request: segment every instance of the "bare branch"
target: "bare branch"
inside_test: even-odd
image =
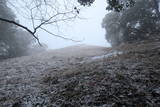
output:
[[[61,25],[69,21],[73,21],[73,19],[77,18],[79,13],[79,8],[73,4],[75,4],[74,2],[72,5],[71,1],[65,0],[64,1],[64,3],[57,0],[53,1],[54,0],[33,0],[29,1],[23,0],[14,0],[16,1],[9,2],[9,4],[14,10],[18,12],[20,16],[25,16],[24,18],[28,20],[32,23],[32,27],[30,28],[24,25],[20,24],[13,20],[9,20],[4,18],[0,18],[0,21],[2,21],[13,24],[17,26],[22,28],[31,34],[38,42],[41,45],[39,41],[39,39],[36,33],[40,29],[50,34],[55,36],[66,40],[70,40],[76,42],[81,42],[68,38],[58,35],[55,34],[44,28],[45,27],[49,25]],[[14,3],[18,3],[18,5],[14,5]],[[74,8],[77,7],[76,9]],[[21,12],[18,11],[20,10]],[[78,10],[78,14],[77,12]],[[22,15],[23,14],[25,15]]]
[[[69,40],[75,42],[82,42],[80,41],[75,40],[68,38],[66,38],[64,37],[53,33],[44,28],[40,27],[41,29],[50,34],[59,38],[66,39],[64,40]]]
[[[38,41],[39,45],[41,45],[41,44],[38,37],[36,36],[35,35],[36,32],[33,32],[28,28],[14,21],[2,18],[0,18],[0,21],[6,22],[12,24],[16,25],[17,26],[22,28],[27,31]]]

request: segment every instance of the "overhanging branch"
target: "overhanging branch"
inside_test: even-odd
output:
[[[14,21],[8,19],[2,18],[0,18],[0,21],[6,22],[12,24],[16,25],[17,26],[22,28],[28,32],[36,39],[39,44],[40,46],[41,44],[38,37],[36,36],[35,35],[36,32],[33,32],[28,28]]]
[[[37,31],[37,29],[41,29],[46,32],[52,35],[63,39],[68,40],[75,42],[82,42],[80,41],[74,40],[70,38],[66,38],[64,37],[53,33],[44,28],[40,27],[44,24],[48,24],[48,22],[50,19],[43,22],[41,24],[34,28],[34,30],[32,31],[28,28],[27,27],[16,22],[15,21],[3,18],[0,18],[0,21],[6,22],[12,24],[13,24],[21,28],[22,28],[31,34],[37,41],[40,46],[42,46],[40,42],[38,37],[35,35]],[[67,19],[63,19],[59,21],[62,21],[63,20],[63,21]],[[52,21],[51,23],[53,23]]]

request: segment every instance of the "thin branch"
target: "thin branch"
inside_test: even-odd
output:
[[[38,37],[36,36],[35,35],[36,32],[38,28],[39,28],[50,34],[63,39],[68,40],[75,42],[82,42],[80,41],[75,40],[68,38],[66,38],[62,36],[55,34],[51,32],[46,29],[41,27],[43,24],[46,24],[44,23],[42,23],[34,29],[34,32],[32,31],[28,28],[14,21],[2,18],[0,18],[0,21],[2,21],[13,24],[17,26],[22,28],[31,34],[37,41],[40,46],[42,46],[40,42]]]
[[[82,42],[80,41],[74,40],[70,38],[66,38],[64,37],[53,33],[44,28],[40,27],[41,29],[50,34],[59,38],[66,39],[64,40],[69,40],[75,42]]]
[[[53,18],[59,15],[64,15],[68,13],[71,13],[72,11],[68,12],[62,13],[58,13],[49,18],[50,19],[45,20],[38,25],[38,26],[34,28],[34,32],[32,33],[36,33],[37,31],[37,29],[41,28],[43,25],[48,24],[57,23],[55,22],[63,21],[75,18],[77,16],[71,17],[67,17],[69,18],[57,20],[50,22]]]
[[[55,36],[66,40],[70,40],[76,42],[81,42],[76,40],[75,40],[58,35],[55,34],[51,32],[44,28],[43,27],[43,26],[51,24],[57,24],[59,22],[65,22],[70,20],[76,18],[78,13],[77,14],[76,10],[73,10],[73,7],[71,11],[66,11],[68,10],[65,4],[66,3],[64,3],[66,10],[65,8],[65,12],[64,13],[62,8],[62,12],[60,12],[56,9],[59,9],[58,5],[52,6],[50,2],[49,4],[46,0],[39,0],[41,1],[33,0],[29,3],[24,0],[21,0],[24,2],[25,6],[25,8],[31,12],[30,14],[30,18],[28,19],[31,19],[32,23],[32,25],[33,29],[31,29],[23,25],[16,22],[16,21],[3,18],[0,18],[0,21],[2,21],[13,24],[21,28],[22,28],[28,32],[38,41],[39,45],[41,45],[39,39],[37,35],[36,36],[37,30],[39,30],[40,29],[50,34]],[[54,15],[52,16],[51,17],[47,10],[46,11],[43,11],[45,7],[46,9],[47,9],[47,6],[53,9],[50,9],[56,11]],[[18,8],[16,7],[15,6],[11,4],[14,8]],[[40,22],[37,26],[37,23],[36,22]],[[43,5],[45,6],[44,8]],[[57,0],[56,2],[58,2]],[[39,15],[41,16],[38,16]]]
[[[32,25],[33,29],[35,29],[35,25],[33,15],[32,9],[31,11],[31,17]]]

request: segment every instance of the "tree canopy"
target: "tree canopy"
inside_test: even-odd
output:
[[[132,7],[126,10],[119,12],[113,12],[113,11],[106,15],[104,19],[103,20],[102,27],[105,28],[106,32],[106,38],[113,46],[118,45],[122,43],[129,43],[137,41],[146,40],[157,39],[158,37],[158,33],[160,33],[160,27],[159,22],[160,20],[158,14],[160,14],[156,12],[156,8],[153,1],[145,0],[140,0],[135,3],[134,7]],[[155,34],[157,35],[152,35]]]
[[[107,0],[106,3],[107,1],[108,5],[106,9],[109,10],[111,10],[118,11],[118,12],[130,7],[134,6],[135,2],[135,0]],[[78,1],[80,4],[85,6],[86,5],[90,6],[95,0],[78,0]]]
[[[81,5],[86,6],[86,5],[90,6],[95,0],[78,0],[78,1]]]

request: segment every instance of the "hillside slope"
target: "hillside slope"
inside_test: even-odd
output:
[[[160,42],[147,42],[143,43],[121,46],[113,48],[109,48],[90,46],[79,46],[66,48],[52,51],[36,55],[17,58],[7,60],[0,62],[0,107],[123,107],[159,107],[160,105],[160,48]]]

